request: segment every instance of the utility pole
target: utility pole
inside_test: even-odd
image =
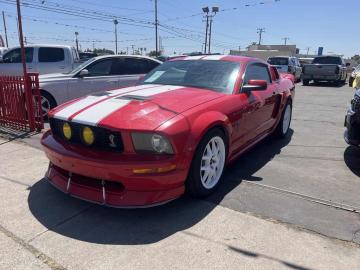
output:
[[[153,1],[155,2],[155,32],[156,48],[156,56],[159,56],[158,43],[158,5],[157,0]]]
[[[284,45],[287,45],[287,41],[291,39],[287,37],[285,37],[281,39],[284,40]]]
[[[134,49],[135,45],[131,45],[132,49],[132,55],[134,55]]]
[[[239,52],[241,52],[241,46],[238,47]]]
[[[309,55],[310,47],[307,47],[307,55]]]
[[[205,45],[204,49],[204,53],[206,54],[207,48],[208,32],[209,24],[209,7],[206,7],[202,8],[202,9],[205,14],[206,20],[206,26],[205,37],[205,41],[204,45]]]
[[[75,32],[76,49],[78,53],[79,51],[79,47],[78,38],[79,32]]]
[[[4,11],[2,11],[3,23],[5,35],[6,47],[9,47],[8,43],[7,30],[6,24],[5,15]]]
[[[219,7],[212,7],[212,14],[209,16],[210,18],[209,35],[209,41],[208,50],[208,54],[211,54],[211,41],[212,31],[212,27],[213,19],[216,14],[219,10]]]
[[[128,56],[129,52],[129,47],[126,47],[126,53]]]
[[[117,29],[118,21],[119,20],[115,19],[112,21],[114,22],[115,30],[115,53],[117,56],[118,52],[118,44]]]
[[[262,34],[265,33],[265,28],[259,28],[258,27],[257,32],[259,35],[259,40],[258,45],[261,45],[262,39]]]

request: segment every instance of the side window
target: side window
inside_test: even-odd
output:
[[[248,84],[248,81],[251,80],[264,80],[268,82],[269,83],[271,83],[270,75],[268,70],[267,66],[264,65],[260,63],[256,63],[258,64],[251,64],[247,67],[244,78],[244,83],[242,84]]]
[[[272,81],[278,81],[280,77],[280,76],[276,67],[272,67],[270,68],[271,72],[271,75]]]
[[[21,50],[22,49],[18,48],[7,52],[3,57],[3,62],[6,63],[21,63]],[[33,48],[25,48],[26,60],[27,63],[31,63],[33,60]]]
[[[46,47],[43,47],[39,48],[39,62],[45,63],[54,62],[59,62],[64,61],[65,57],[64,50],[63,48],[56,48]]]
[[[122,75],[144,74],[148,73],[149,70],[150,72],[148,65],[148,61],[144,59],[130,58],[125,58],[124,63],[124,67],[122,71]]]
[[[111,72],[113,61],[112,59],[107,59],[105,60],[99,61],[94,63],[90,65],[87,69],[89,72],[90,73],[86,76],[106,76],[111,75]]]
[[[147,60],[148,62],[148,69],[146,73],[150,72],[152,70],[161,64],[159,63],[151,60]]]

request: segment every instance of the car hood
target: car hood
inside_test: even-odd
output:
[[[119,129],[154,130],[168,120],[185,111],[204,103],[221,97],[226,95],[218,92],[208,90],[188,87],[165,85],[139,85],[141,86],[129,87],[97,94],[85,97],[57,108],[50,113],[50,116],[61,120],[74,122],[91,126],[100,126],[112,129]]]
[[[40,75],[39,78],[40,83],[44,82],[55,81],[60,80],[69,79],[74,75],[72,74],[54,73],[52,74],[48,74]]]

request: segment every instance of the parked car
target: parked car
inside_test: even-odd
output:
[[[67,101],[103,90],[107,90],[114,89],[136,84],[140,78],[163,62],[147,57],[119,55],[109,55],[107,56],[100,56],[89,60],[68,73],[63,73],[42,75],[39,77],[42,100],[42,106],[43,116],[46,117],[49,110]]]
[[[299,62],[298,58],[294,57],[282,56],[279,56],[275,57],[269,57],[268,62],[270,64],[276,67],[280,73],[288,73],[292,74],[295,78],[296,83],[297,82],[301,81],[302,71],[301,63]]]
[[[8,49],[7,47],[0,47],[0,61],[1,61],[4,54]]]
[[[51,111],[49,117],[51,129],[45,133],[41,141],[50,164],[46,177],[53,185],[70,195],[100,204],[119,207],[136,207],[151,206],[168,202],[182,195],[185,190],[194,196],[201,197],[209,195],[218,187],[226,164],[234,160],[243,153],[271,134],[281,137],[287,136],[290,127],[295,86],[291,80],[283,78],[274,67],[259,59],[235,56],[214,55],[201,57],[188,57],[165,62],[148,74],[138,86],[100,93],[72,101]]]
[[[312,80],[316,83],[322,81],[333,82],[339,85],[345,83],[347,78],[347,68],[348,64],[346,64],[344,60],[339,56],[318,56],[320,57],[315,57],[311,64],[303,65],[303,75],[302,77],[304,85],[308,85]]]
[[[345,120],[345,124],[346,130],[344,134],[345,141],[350,145],[360,147],[360,87],[356,92],[353,99],[352,99],[350,108],[348,109]]]
[[[28,72],[36,72],[40,74],[71,72],[79,62],[79,57],[77,52],[74,47],[59,45],[30,45],[25,47],[27,67]],[[0,62],[0,75],[22,75],[23,73],[21,59],[21,51],[19,47],[15,47],[6,52]]]
[[[79,57],[81,62],[85,62],[85,61],[97,56],[99,55],[97,53],[87,52],[79,52]]]
[[[360,65],[359,65],[354,68],[353,69],[349,79],[349,86],[352,87],[353,87],[353,84],[354,80],[359,73],[360,75]]]

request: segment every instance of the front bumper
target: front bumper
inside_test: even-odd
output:
[[[184,193],[184,185],[188,172],[189,165],[187,157],[171,156],[140,155],[134,154],[102,152],[98,150],[92,150],[84,146],[76,145],[70,145],[54,138],[49,130],[44,135],[41,141],[46,155],[50,161],[50,164],[46,176],[49,182],[62,191],[70,195],[84,200],[115,207],[147,207],[164,203],[179,197]],[[141,174],[134,174],[133,169],[147,168],[168,167],[172,165],[176,165],[176,169],[165,173]]]
[[[355,146],[360,147],[360,118],[359,113],[356,113],[349,109],[346,115],[344,124],[346,128],[344,135],[344,138],[347,144]]]

